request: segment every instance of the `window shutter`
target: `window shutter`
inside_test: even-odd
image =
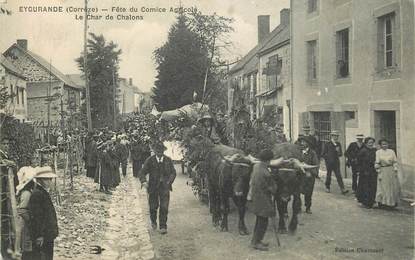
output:
[[[385,48],[384,41],[384,21],[382,18],[378,18],[377,21],[377,70],[378,72],[383,70],[384,68],[384,52]]]
[[[307,76],[308,80],[311,80],[312,78],[312,59],[311,46],[311,42],[307,42],[307,49],[306,47],[307,53],[307,71],[308,75]]]
[[[339,77],[340,75],[340,69],[341,65],[340,63],[342,59],[342,47],[341,34],[338,32],[337,32],[335,37],[336,39],[336,76]]]
[[[318,41],[316,40],[314,41],[313,42],[313,65],[315,68],[315,77],[313,74],[313,79],[317,79],[318,77],[319,70],[318,63],[319,50],[318,49]]]

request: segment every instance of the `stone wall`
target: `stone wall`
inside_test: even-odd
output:
[[[43,81],[58,80],[55,76],[51,75],[48,71],[40,66],[40,64],[35,61],[30,57],[17,48],[13,48],[8,52],[5,55],[13,64],[21,70],[29,82],[39,81]]]

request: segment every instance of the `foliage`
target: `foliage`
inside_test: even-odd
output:
[[[14,95],[9,94],[7,88],[5,87],[1,87],[0,90],[0,109],[5,110],[10,101],[13,96]]]
[[[171,27],[168,38],[168,41],[154,52],[154,56],[157,67],[158,74],[153,91],[154,95],[153,98],[159,111],[171,110],[196,101],[208,104],[212,107],[219,108],[223,111],[226,107],[227,97],[227,93],[222,83],[225,73],[224,62],[220,57],[221,55],[220,48],[228,45],[226,37],[233,30],[230,25],[232,19],[219,16],[215,14],[211,15],[204,15],[198,11],[188,14],[180,14],[177,19],[176,23]],[[197,94],[194,99],[193,93]]]
[[[155,105],[159,111],[171,110],[183,106],[192,102],[194,91],[198,94],[198,101],[200,101],[204,77],[204,73],[208,59],[207,52],[203,49],[202,44],[196,34],[189,29],[188,20],[185,15],[179,15],[176,22],[170,29],[167,42],[162,46],[154,51],[154,56],[157,67],[158,75],[153,89]]]
[[[189,14],[189,25],[192,31],[197,34],[202,45],[208,54],[209,58],[205,73],[207,77],[205,78],[203,96],[203,103],[207,104],[216,112],[218,111],[225,112],[227,104],[227,88],[224,80],[227,73],[226,66],[227,68],[226,62],[223,58],[224,51],[231,52],[231,42],[228,35],[235,30],[231,26],[233,19],[217,15],[216,13],[210,15],[206,15],[197,10],[196,10]]]
[[[90,100],[92,123],[94,128],[109,127],[114,128],[114,120],[119,112],[115,101],[117,93],[117,87],[119,64],[121,51],[114,42],[107,42],[103,35],[96,35],[90,32],[90,38],[88,41],[88,54],[87,59],[88,75],[88,79],[90,90]],[[84,58],[82,54],[76,61],[81,71],[84,71]]]
[[[16,119],[12,117],[2,115],[2,120],[3,122],[1,130],[2,139],[7,141],[9,144],[2,144],[2,149],[6,150],[9,158],[17,163],[18,167],[26,166],[31,164],[33,160],[35,153],[36,148],[35,141],[35,135],[32,127],[25,123],[21,123]]]

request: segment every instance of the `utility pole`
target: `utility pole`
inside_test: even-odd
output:
[[[92,131],[91,106],[90,108],[90,94],[89,83],[88,72],[87,57],[88,53],[87,46],[87,40],[88,22],[87,24],[88,19],[87,18],[88,14],[87,10],[88,0],[85,0],[85,6],[84,27],[84,67],[85,81],[86,95],[86,99],[87,117],[88,131]]]
[[[116,128],[116,106],[118,105],[117,102],[117,85],[115,81],[115,70],[113,66],[112,70],[113,88],[113,98],[114,100],[113,105],[114,103],[113,112],[113,125],[114,131]]]
[[[47,90],[47,142],[49,146],[50,144],[50,104],[52,100],[51,99],[51,94],[50,96],[52,80],[51,71],[51,59],[50,61],[49,80],[49,84]]]

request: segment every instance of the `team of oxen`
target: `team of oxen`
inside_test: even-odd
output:
[[[238,228],[241,235],[249,235],[244,219],[247,207],[247,197],[249,190],[249,185],[253,163],[258,160],[250,155],[246,155],[243,151],[232,147],[220,144],[216,144],[200,162],[195,162],[197,171],[201,171],[207,175],[209,196],[209,204],[213,225],[220,226],[222,231],[228,231],[228,215],[230,211],[230,199],[232,198],[238,210],[239,216]],[[307,173],[305,169],[318,167],[305,164],[301,162],[302,152],[300,145],[289,143],[276,143],[272,149],[275,159],[270,162],[270,169],[278,188],[277,192],[274,196],[277,207],[279,218],[278,229],[280,233],[287,233],[287,229],[285,221],[288,204],[292,197],[292,214],[288,229],[291,233],[296,231],[298,223],[297,216],[301,209],[301,200],[300,195],[304,178]],[[203,105],[199,103],[185,106],[179,109],[162,112],[160,118],[169,121],[184,113],[192,117],[197,117],[201,113],[208,111],[207,107],[202,111]],[[274,167],[277,163],[279,167]]]
[[[204,170],[208,180],[209,198],[210,211],[212,215],[212,221],[214,226],[220,226],[222,231],[228,231],[228,215],[230,211],[230,199],[233,200],[238,210],[239,216],[238,230],[240,235],[249,235],[244,219],[247,207],[250,177],[253,163],[257,160],[248,154],[248,156],[241,150],[224,145],[215,145],[205,158],[201,163],[203,166],[199,168]],[[278,188],[274,198],[277,207],[279,218],[278,229],[279,233],[287,233],[286,222],[288,204],[292,197],[292,214],[288,229],[289,233],[293,233],[297,230],[298,220],[297,216],[301,209],[301,200],[300,196],[303,180],[307,173],[304,169],[315,167],[301,162],[301,148],[296,144],[286,143],[274,144],[273,151],[275,160],[270,161],[270,169]],[[278,162],[278,167],[274,167],[274,162]]]

